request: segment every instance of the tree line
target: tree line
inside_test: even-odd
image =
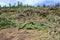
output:
[[[0,4],[0,9],[4,8],[9,8],[16,7],[16,5],[11,5],[11,4],[10,2],[8,7],[5,5],[2,7],[1,6]],[[18,1],[17,6],[23,6],[22,2]],[[51,6],[58,7],[60,6],[60,3],[58,3],[56,4]],[[47,5],[43,4],[43,7],[50,7],[50,5],[46,6]],[[28,5],[24,5],[28,7],[30,5],[26,4]],[[37,5],[37,7],[40,7],[40,5]]]

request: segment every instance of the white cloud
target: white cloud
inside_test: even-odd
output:
[[[4,5],[9,6],[9,4],[10,2],[12,6],[13,5],[18,2],[17,1],[17,0],[0,0],[0,5],[2,6],[6,6]]]
[[[49,0],[47,1],[57,2],[55,3],[60,2],[60,0]],[[46,1],[47,0],[45,0],[45,1]]]
[[[6,5],[6,3],[2,2],[0,2],[1,7],[2,6]]]
[[[17,0],[23,3],[24,4],[33,5],[37,3],[41,3],[45,1],[46,0]]]
[[[23,4],[34,5],[34,6],[40,4],[40,5],[46,3],[49,5],[50,4],[52,3],[50,2],[56,3],[60,2],[60,0],[17,0],[19,1],[23,3]]]
[[[26,4],[30,5],[34,5],[34,7],[37,3],[38,6],[38,4],[42,4],[46,2],[47,1],[51,1],[55,3],[56,3],[60,2],[60,0],[0,0],[0,5],[4,6],[5,4],[8,5],[9,5],[10,2],[13,6],[14,3],[18,3],[16,2],[19,1],[23,3],[25,5]],[[49,2],[46,3],[49,4]]]

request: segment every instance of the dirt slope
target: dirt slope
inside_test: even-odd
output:
[[[0,30],[0,40],[60,40],[60,38],[57,38],[54,36],[54,33],[52,33],[53,35],[51,35],[47,32],[43,30],[44,31],[32,30],[21,30],[23,29],[19,30],[17,29],[19,28],[10,28],[6,29]]]

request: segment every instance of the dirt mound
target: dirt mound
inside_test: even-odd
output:
[[[19,30],[17,29],[19,28],[10,28],[6,29],[0,30],[0,40],[58,40],[60,39],[55,39],[55,36],[54,35],[50,35],[48,32],[44,31],[32,30],[21,30],[23,29]]]

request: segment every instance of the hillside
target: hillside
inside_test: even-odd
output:
[[[56,40],[60,40],[60,7],[18,7],[18,6],[14,8],[13,7],[11,8],[4,8],[0,9],[0,40]],[[35,38],[36,38],[37,39],[35,39]]]

